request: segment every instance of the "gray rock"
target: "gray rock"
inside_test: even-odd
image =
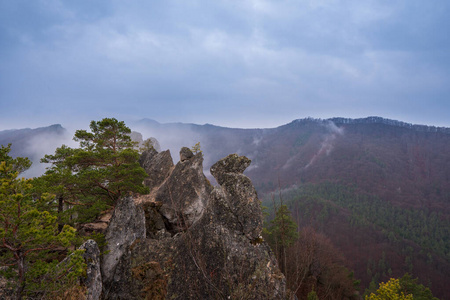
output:
[[[139,146],[142,145],[143,141],[143,137],[141,133],[134,131],[132,131],[130,135],[131,140],[138,143]]]
[[[158,152],[162,151],[161,150],[161,147],[159,142],[156,138],[152,137],[149,138],[144,141],[144,145],[145,143],[150,144],[151,144],[154,149]]]
[[[262,231],[263,219],[260,203],[255,189],[249,178],[242,174],[249,165],[251,161],[245,157],[232,154],[214,164],[211,168],[211,173],[220,185],[220,188],[215,188],[212,196],[214,203],[213,207],[216,219],[224,226],[230,229],[239,231],[250,240],[255,240],[259,238]]]
[[[211,172],[221,185],[213,188],[203,175],[203,158],[201,153],[187,159],[181,160],[161,185],[156,187],[150,196],[142,203],[144,207],[146,227],[149,232],[147,238],[137,239],[126,247],[120,256],[113,256],[116,261],[114,283],[108,290],[107,299],[286,299],[286,282],[269,247],[261,238],[262,224],[262,216],[259,199],[250,180],[242,173],[251,161],[246,158],[233,155],[219,161]],[[131,210],[128,214],[135,213]]]
[[[163,230],[166,231],[166,225],[160,211],[162,204],[161,202],[144,202],[143,206],[145,214],[146,232],[147,237],[152,238],[156,238],[159,232]]]
[[[180,231],[183,231],[200,219],[202,215],[209,197],[212,187],[206,178],[203,173],[203,155],[200,153],[187,160],[181,161],[177,164],[170,175],[155,193],[154,201],[163,203],[160,209],[161,214],[166,221],[166,227],[170,232],[174,234]]]
[[[83,257],[87,265],[86,277],[83,282],[87,289],[86,294],[86,300],[99,300],[102,292],[102,278],[100,264],[100,252],[99,248],[97,244],[94,240],[88,240],[80,246],[80,249],[85,249]]]
[[[236,154],[231,154],[226,157],[220,160],[213,165],[210,170],[212,175],[215,177],[219,184],[221,184],[227,179],[222,177],[228,175],[226,174],[234,173],[236,174],[243,173],[247,167],[251,164],[251,160],[244,156],[239,156]]]
[[[135,205],[133,198],[129,196],[119,200],[116,206],[105,236],[106,245],[104,249],[103,249],[105,253],[103,257],[101,266],[103,281],[103,287],[106,297],[111,286],[122,280],[122,276],[116,269],[121,257],[128,251],[128,247],[137,241],[146,237],[145,219],[145,215],[141,206]]]
[[[100,251],[98,246],[95,241],[90,239],[83,243],[78,249],[84,250],[83,257],[85,262],[87,266],[86,271],[86,277],[79,278],[81,283],[86,289],[85,298],[87,300],[97,300],[101,298],[103,285],[102,282],[102,277],[100,261]],[[70,267],[71,260],[73,257],[73,253],[68,256],[57,265],[57,269],[60,274],[65,274],[66,269]]]
[[[180,151],[180,161],[183,162],[190,159],[194,156],[193,152],[188,148],[187,147],[183,147]]]
[[[158,153],[155,149],[151,148],[152,149],[145,150],[141,155],[139,159],[139,163],[141,167],[145,169],[150,176],[151,172],[149,172],[149,171],[154,163],[153,158],[154,156],[158,154]]]
[[[143,167],[149,176],[149,177],[144,180],[144,185],[148,187],[151,190],[157,187],[164,182],[164,180],[168,177],[174,166],[172,158],[169,150],[164,151],[159,153],[154,149],[150,149],[143,152],[139,160],[141,167]]]

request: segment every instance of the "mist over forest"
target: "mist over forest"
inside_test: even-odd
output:
[[[85,297],[96,299],[206,299],[331,299],[372,300],[387,292],[393,298],[450,299],[450,38],[450,1],[308,1],[258,0],[236,1],[76,1],[50,0],[28,1],[4,0],[0,2],[0,247],[0,299],[77,299]],[[98,251],[102,257],[84,257]],[[172,190],[179,201],[172,201]]]
[[[273,213],[279,203],[286,204],[299,228],[312,228],[316,234],[323,235],[343,256],[343,262],[361,281],[362,291],[392,277],[400,277],[406,273],[419,278],[419,282],[431,288],[437,297],[447,297],[446,283],[450,280],[450,205],[447,198],[450,193],[450,128],[417,125],[376,117],[359,119],[300,119],[275,128],[245,129],[221,127],[209,124],[202,125],[179,123],[162,124],[147,118],[130,124],[132,130],[141,134],[143,139],[156,138],[162,151],[169,149],[175,164],[179,159],[178,152],[183,147],[190,148],[199,143],[204,159],[204,173],[213,184],[217,184],[208,169],[218,160],[232,153],[248,157],[253,161],[245,172],[253,182],[264,205],[269,207],[269,219],[274,217]],[[37,162],[46,154],[50,154],[63,144],[76,147],[71,134],[59,124],[43,128],[0,131],[0,144],[12,143],[12,156],[29,156],[35,165],[22,175],[29,177],[39,177],[45,170],[46,165]]]

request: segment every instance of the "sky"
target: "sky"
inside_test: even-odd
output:
[[[249,128],[269,128],[288,123],[295,119],[309,117],[318,118],[379,116],[411,123],[450,127],[450,0],[343,1],[335,0],[167,0],[161,1],[131,0],[0,0],[0,129],[46,126],[57,123],[66,127],[77,126],[107,117],[128,121],[150,118],[162,123],[179,122]]]

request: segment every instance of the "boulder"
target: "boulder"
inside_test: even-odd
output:
[[[210,170],[212,175],[216,178],[217,182],[221,185],[226,179],[226,174],[239,174],[244,172],[247,167],[251,164],[251,160],[244,156],[239,156],[236,154],[231,154],[225,158],[220,160],[213,165]]]
[[[190,159],[194,156],[193,152],[188,148],[187,147],[183,147],[180,151],[180,161],[183,162]]]

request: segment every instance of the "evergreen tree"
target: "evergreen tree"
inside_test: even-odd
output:
[[[194,155],[202,152],[202,151],[200,147],[200,142],[198,142],[193,146],[191,147],[191,151],[192,151]]]
[[[293,219],[289,210],[287,206],[282,204],[276,211],[274,220],[272,220],[269,229],[269,242],[274,250],[281,267],[281,271],[286,275],[287,263],[286,251],[289,247],[294,244],[298,237],[298,232],[297,225]]]
[[[47,170],[45,174],[35,179],[33,184],[34,190],[34,195],[37,197],[43,193],[50,192],[55,195],[55,197],[52,202],[48,204],[58,211],[58,217],[59,229],[61,230],[64,224],[67,225],[70,211],[64,212],[64,206],[72,205],[71,206],[78,204],[78,198],[79,198],[77,177],[75,174],[73,164],[68,163],[69,158],[73,156],[76,150],[62,144],[62,147],[57,148],[54,155],[47,155],[40,161],[44,163],[52,163],[52,167]]]
[[[85,222],[91,220],[97,216],[99,212],[115,205],[118,199],[130,192],[147,193],[148,189],[143,186],[143,180],[147,175],[144,169],[138,164],[139,154],[136,143],[131,140],[131,131],[123,121],[119,121],[114,118],[105,118],[100,121],[91,121],[90,126],[91,131],[77,130],[73,139],[79,142],[80,147],[75,149],[70,148],[64,145],[56,150],[54,155],[47,155],[40,161],[53,164],[44,175],[44,182],[51,183],[54,193],[58,195],[60,209],[64,203],[71,206],[77,213],[79,222]]]
[[[409,294],[413,295],[413,299],[430,300],[439,300],[433,296],[431,290],[428,288],[422,285],[417,283],[418,279],[413,279],[407,272],[404,276],[399,279],[399,284],[400,282],[401,289],[405,294]]]
[[[307,300],[319,300],[319,299],[316,292],[315,293],[314,288],[312,291],[308,293],[307,298]]]
[[[10,173],[11,172],[16,172],[19,174],[25,171],[31,167],[32,162],[27,158],[18,157],[13,159],[10,155],[9,157],[9,153],[11,150],[11,143],[6,146],[1,145],[0,152],[0,157],[1,161],[5,162],[5,164],[11,167]],[[3,178],[3,176],[9,176],[1,173],[0,178]]]
[[[26,170],[31,164],[27,158],[18,158],[14,159],[9,156],[10,146],[0,148],[0,269],[3,276],[13,279],[16,299],[21,299],[24,294],[31,292],[29,287],[33,286],[33,282],[42,282],[44,273],[38,271],[48,267],[47,261],[52,261],[51,251],[59,247],[68,247],[75,237],[75,229],[67,225],[59,231],[55,212],[37,209],[52,196],[44,196],[36,199],[32,197],[32,179],[18,178],[20,171]]]

